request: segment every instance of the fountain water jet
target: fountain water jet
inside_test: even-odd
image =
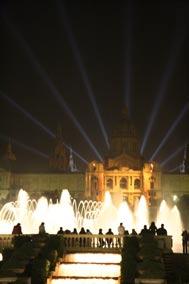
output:
[[[145,198],[143,195],[132,213],[128,205],[125,201],[120,204],[118,209],[113,205],[110,193],[106,191],[104,203],[90,200],[81,201],[77,204],[76,200],[72,199],[68,191],[69,190],[63,190],[61,196],[60,201],[53,205],[52,201],[48,201],[45,197],[41,197],[38,201],[34,200],[30,200],[28,195],[24,190],[20,190],[18,196],[18,200],[14,202],[9,202],[4,205],[0,211],[0,234],[11,234],[13,226],[17,223],[21,223],[23,234],[29,234],[38,233],[39,224],[45,221],[46,231],[49,233],[56,233],[62,225],[64,230],[66,229],[73,230],[74,227],[79,231],[82,226],[89,229],[93,233],[98,233],[99,228],[102,228],[105,234],[110,227],[116,235],[119,223],[122,222],[127,230],[131,231],[132,227],[136,229],[139,234],[144,224],[149,225],[149,209]],[[181,239],[182,225],[179,211],[175,205],[171,210],[167,205],[166,202],[162,201],[158,211],[156,223],[159,228],[162,223],[164,223],[169,235],[173,235],[174,239],[174,250],[179,250],[178,242],[181,245]]]
[[[171,209],[168,206],[164,199],[161,203],[158,211],[156,223],[159,228],[162,225],[160,224],[164,224],[168,232],[168,234],[173,236],[173,249],[175,252],[179,252],[182,251],[181,245],[182,241],[181,239],[181,235],[183,228],[183,227],[179,211],[176,205]]]

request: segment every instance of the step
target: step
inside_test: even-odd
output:
[[[88,278],[83,277],[79,278],[54,278],[49,281],[48,284],[119,284],[120,282],[118,278]]]
[[[68,253],[70,254],[66,254],[62,259],[62,262],[69,262],[73,263],[74,262],[79,263],[77,262],[84,263],[120,263],[121,261],[121,255],[116,253],[117,254],[109,253]]]
[[[118,264],[105,264],[99,263],[95,264],[85,263],[63,263],[58,266],[56,270],[54,275],[56,276],[73,277],[99,277],[103,278],[110,277],[108,278],[119,277],[120,275],[120,265]]]

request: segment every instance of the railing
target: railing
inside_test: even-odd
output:
[[[89,249],[95,249],[102,250],[106,249],[111,250],[119,250],[123,245],[123,237],[119,238],[121,237],[117,235],[107,235],[87,234],[79,234],[81,235],[73,234],[65,234],[64,236],[65,248],[68,250],[76,250],[81,249],[81,248],[86,250]]]
[[[0,253],[4,248],[8,248],[12,247],[12,240],[14,237],[14,235],[10,235],[4,234],[6,235],[0,235]]]
[[[130,235],[122,237],[118,235],[108,235],[88,234],[63,234],[62,236],[66,250],[76,250],[74,251],[81,250],[120,250],[123,246],[123,241],[124,237],[131,238],[132,236]],[[156,239],[158,243],[158,247],[164,250],[165,249],[171,250],[172,248],[172,236],[155,236],[155,240]],[[8,248],[13,246],[13,245],[12,241],[15,236],[16,235],[0,235],[0,253],[4,248]],[[140,234],[139,236],[138,234],[137,238],[141,238]],[[38,235],[33,235],[33,236],[37,236]],[[31,236],[32,238],[32,235],[27,235]]]

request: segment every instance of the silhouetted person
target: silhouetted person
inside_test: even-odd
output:
[[[67,229],[64,231],[64,241],[65,247],[70,247],[71,241],[70,237],[66,237],[65,235],[67,235],[71,234],[71,231]]]
[[[39,234],[46,234],[45,226],[44,222],[42,222],[39,227]]]
[[[157,228],[155,224],[155,222],[151,222],[151,224],[149,228],[150,233],[154,235],[157,233]]]
[[[64,234],[63,228],[61,226],[59,230],[57,233],[58,234]]]
[[[106,240],[108,247],[110,247],[112,242],[113,242],[113,238],[106,238]],[[110,227],[108,231],[106,234],[107,235],[113,235],[113,233]]]
[[[188,234],[187,230],[184,230],[182,233],[182,239],[183,253],[186,254],[187,254],[187,246],[188,238]]]
[[[138,235],[136,234],[138,233],[134,230],[136,229],[132,229],[131,235],[134,236]]]
[[[78,234],[77,229],[75,227],[72,233],[73,234]]]
[[[124,236],[128,236],[129,235],[129,231],[127,230],[124,231]]]
[[[100,236],[99,239],[99,246],[102,247],[105,245],[105,241],[104,241],[103,237]],[[99,235],[103,235],[102,229],[100,227],[98,234]]]
[[[72,238],[72,246],[77,246],[78,244],[78,238]],[[77,235],[78,233],[76,228],[75,227],[72,233],[72,234]]]
[[[87,247],[91,247],[92,239],[93,238],[88,238],[87,237],[86,242]],[[86,231],[87,236],[88,235],[92,235],[92,234],[88,228]]]
[[[81,237],[79,241],[80,243],[81,248],[83,245],[85,248],[86,242],[86,238],[82,237],[82,239]],[[79,233],[80,234],[86,234],[84,227],[82,227]]]
[[[12,235],[13,234],[19,234],[17,235],[22,234],[22,231],[21,224],[19,223],[13,227]]]
[[[161,227],[157,229],[157,235],[166,236],[167,235],[167,231],[164,227],[164,224],[161,224]]]
[[[144,225],[144,226],[140,233],[141,236],[144,236],[149,234],[149,230],[147,229],[147,225]]]

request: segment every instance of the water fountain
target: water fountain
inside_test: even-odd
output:
[[[113,205],[110,193],[106,192],[104,202],[88,201],[87,200],[81,201],[77,204],[76,200],[73,200],[67,190],[63,190],[61,196],[60,201],[55,204],[43,197],[38,200],[30,200],[29,195],[22,188],[19,192],[17,201],[5,203],[0,212],[0,234],[11,234],[14,223],[21,223],[22,227],[23,233],[27,234],[38,233],[38,227],[41,222],[45,222],[46,230],[49,233],[56,233],[61,225],[65,231],[65,229],[73,230],[74,227],[79,231],[82,226],[89,229],[93,233],[97,233],[99,228],[102,228],[104,233],[110,228],[117,234],[117,228],[120,222],[122,222],[127,230],[131,231],[132,228],[135,228],[139,234],[144,224],[149,225],[149,210],[144,196],[142,196],[133,213],[126,201],[120,203],[119,207],[117,208]],[[178,243],[181,244],[181,239],[182,225],[179,212],[175,205],[171,210],[163,200],[158,211],[156,223],[158,227],[163,223],[164,223],[169,235],[173,235],[174,243],[174,249],[178,250]]]

